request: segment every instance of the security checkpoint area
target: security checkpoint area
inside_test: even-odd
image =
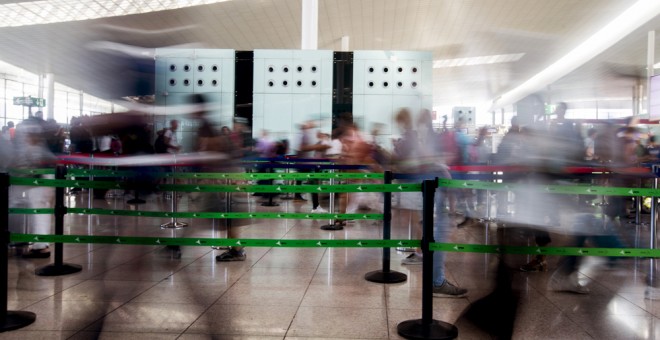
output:
[[[1,339],[660,339],[660,282],[658,236],[660,157],[660,86],[655,31],[660,25],[660,4],[653,0],[457,2],[453,1],[233,0],[148,1],[100,0],[69,3],[31,0],[0,5],[0,119],[0,241],[8,251],[0,253],[0,334]]]

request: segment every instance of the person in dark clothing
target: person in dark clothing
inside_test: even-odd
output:
[[[83,125],[80,119],[76,117],[71,119],[71,127],[70,134],[71,146],[72,152],[79,153],[92,153],[94,148],[91,134]]]

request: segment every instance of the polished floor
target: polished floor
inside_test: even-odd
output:
[[[58,277],[41,277],[34,274],[34,268],[50,263],[51,259],[23,259],[14,255],[9,258],[9,309],[35,312],[36,322],[22,329],[1,334],[2,339],[385,339],[399,339],[396,328],[400,322],[421,317],[422,266],[403,266],[400,262],[408,253],[392,251],[391,268],[409,275],[406,283],[378,284],[365,281],[364,274],[380,268],[382,250],[342,248],[308,249],[250,248],[245,262],[217,263],[214,258],[222,251],[204,247],[184,247],[181,259],[163,247],[110,245],[64,245],[65,262],[82,265],[82,272]],[[514,274],[513,287],[519,297],[513,339],[660,339],[660,301],[645,299],[648,259],[626,259],[615,270],[604,267],[602,258],[590,258],[583,263],[579,279],[592,291],[587,296],[546,290],[546,284],[559,259],[551,258],[549,272]],[[457,324],[460,339],[491,339],[491,335],[460,317],[471,304],[490,293],[494,285],[498,256],[485,254],[450,253],[446,262],[448,280],[469,289],[469,297],[456,299],[434,298],[434,319]],[[371,221],[360,221],[350,224],[342,231],[325,231],[318,229],[326,220],[234,220],[234,227],[245,238],[332,239],[376,239],[382,237],[382,225]],[[134,217],[66,215],[66,234],[170,236],[174,232],[158,228],[165,219]],[[257,197],[233,197],[232,211],[311,211],[311,203],[277,199],[279,207],[261,207]],[[452,240],[465,243],[492,243],[496,237],[497,225],[477,224],[453,231]],[[186,220],[191,225],[176,236],[226,237],[225,220]],[[418,224],[419,218],[394,209],[393,238],[409,238],[409,224]],[[183,194],[179,210],[212,210],[213,206],[225,206],[218,198],[199,197],[194,200]],[[621,227],[627,243],[640,245],[648,244],[649,227],[623,223]],[[124,202],[131,197],[120,196],[93,200],[93,208],[133,209]],[[139,210],[168,210],[171,202],[160,194],[152,194]],[[66,198],[68,206],[88,206],[88,195],[84,192]],[[524,263],[529,257],[520,256],[507,264],[512,268]],[[533,239],[520,236],[520,244],[533,244]],[[553,245],[562,245],[560,237],[553,240]]]

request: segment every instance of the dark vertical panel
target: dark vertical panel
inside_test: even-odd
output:
[[[252,127],[253,115],[253,69],[254,55],[253,51],[236,51],[235,66],[235,82],[234,115],[236,117],[246,118],[250,128]]]
[[[353,52],[334,52],[333,59],[333,91],[332,114],[332,126],[333,130],[337,128],[340,117],[347,120],[352,121],[353,77]]]

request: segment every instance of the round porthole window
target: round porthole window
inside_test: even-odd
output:
[[[212,86],[217,86],[218,85],[218,81],[216,80],[212,80]]]
[[[176,80],[174,79],[170,79],[169,81],[169,85],[171,86],[175,86],[176,84]]]
[[[403,83],[399,81],[398,83],[397,81],[397,87],[401,88],[403,85]]]
[[[289,71],[289,70],[288,66],[284,66],[282,70],[283,70],[284,73],[288,73]]]
[[[268,86],[271,87],[275,86],[274,85],[274,81],[273,80],[269,80],[268,82]]]
[[[190,81],[188,79],[184,79],[183,84],[184,86],[188,86],[190,85]]]
[[[199,73],[200,72],[203,72],[204,68],[204,66],[202,65],[198,65],[197,69]]]
[[[413,67],[412,70],[413,73],[417,73],[418,70],[417,67]]]
[[[383,82],[383,87],[387,88],[389,86],[388,82]]]
[[[373,67],[369,67],[368,70],[369,73],[373,73],[374,72],[374,68]]]
[[[384,73],[388,73],[389,69],[388,67],[384,67],[383,70]]]
[[[302,81],[298,80],[300,81],[296,81],[298,82],[296,83],[298,87],[301,87],[302,85]]]
[[[298,72],[302,72],[303,71],[303,67],[302,66],[298,66],[297,69]]]
[[[311,80],[311,85],[312,87],[316,87],[317,86],[317,82],[313,80],[312,82]]]
[[[368,82],[368,86],[371,87],[375,86],[374,85],[374,83],[375,82],[372,81]]]
[[[203,82],[204,84],[203,79],[202,81],[201,79],[197,81],[197,86],[203,86]]]
[[[413,81],[411,84],[412,87],[415,88],[416,88],[418,84],[416,83],[418,82]]]
[[[190,66],[186,64],[187,65],[184,65],[183,69],[185,72],[189,72],[190,70]]]
[[[212,67],[212,71],[215,72],[216,72],[220,69],[219,68],[217,65],[213,65]]]
[[[316,66],[312,66],[311,69],[312,72],[316,72],[317,71],[317,67]]]
[[[402,67],[398,67],[397,71],[400,73],[403,72],[403,68]]]
[[[274,72],[274,67],[273,66],[269,66],[268,68],[268,72],[272,72],[270,73]]]
[[[175,72],[177,68],[176,65],[172,64],[169,66],[169,70],[173,72],[174,70]]]
[[[288,86],[288,81],[284,80],[282,83],[283,86],[286,87]]]

